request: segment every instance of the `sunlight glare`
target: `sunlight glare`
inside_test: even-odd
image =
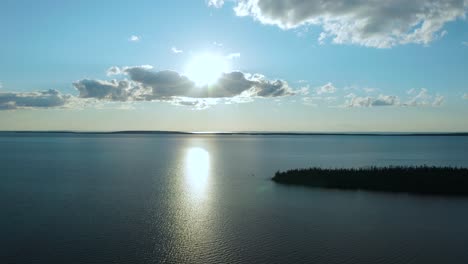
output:
[[[188,149],[185,160],[186,170],[186,177],[190,190],[190,192],[198,196],[203,194],[204,189],[207,183],[210,169],[210,157],[208,152],[204,149],[195,147]]]
[[[222,73],[228,72],[230,67],[228,61],[225,57],[215,54],[209,53],[205,53],[196,56],[191,59],[187,66],[185,71],[185,75],[190,79],[195,82],[197,86],[209,85],[214,83],[221,77]]]

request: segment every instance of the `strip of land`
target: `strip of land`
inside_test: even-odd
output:
[[[117,131],[68,131],[56,130],[54,131],[0,131],[0,134],[40,134],[172,134],[195,135],[237,135],[254,136],[258,135],[265,136],[468,136],[468,132],[442,132],[438,133],[428,132],[419,132],[415,133],[401,132],[344,132],[340,133],[334,132],[195,132],[173,131],[159,131],[139,130]]]
[[[360,168],[334,169],[314,168],[289,170],[284,172],[276,172],[272,180],[281,184],[298,185],[321,188],[328,188],[348,190],[361,190],[391,192],[398,192],[422,194],[443,195],[468,195],[468,168],[446,167],[432,167],[426,166],[414,167],[410,167],[390,166],[392,167],[376,167]]]

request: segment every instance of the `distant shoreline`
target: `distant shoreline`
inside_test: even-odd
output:
[[[425,166],[415,167],[392,166],[388,167],[378,167],[334,169],[314,168],[289,170],[284,172],[277,172],[272,179],[276,183],[288,185],[296,185],[319,188],[347,190],[360,190],[386,192],[401,193],[408,193],[432,195],[468,196],[468,168],[448,167],[433,167]]]
[[[104,134],[102,135],[111,134],[143,134],[154,135],[163,134],[186,135],[252,135],[279,136],[283,135],[288,136],[468,136],[468,132],[416,132],[341,132],[276,132],[194,132],[172,131],[135,131],[129,130],[131,131],[0,131],[0,134],[40,134]]]

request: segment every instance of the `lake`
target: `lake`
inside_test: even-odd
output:
[[[327,167],[353,167],[391,165],[443,165],[468,167],[468,137],[458,136],[342,136],[320,135],[309,136],[211,135],[145,135],[0,133],[0,263],[468,263],[468,198],[451,198],[356,191],[329,190],[278,185],[269,180],[276,171],[314,166]]]

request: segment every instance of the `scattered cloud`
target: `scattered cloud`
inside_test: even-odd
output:
[[[224,4],[224,0],[208,0],[206,1],[208,6],[211,6],[217,8],[221,8]]]
[[[329,83],[326,84],[316,89],[316,93],[320,95],[320,94],[329,93],[335,93],[337,89],[336,88],[333,84],[329,82]]]
[[[444,103],[445,99],[445,97],[440,95],[436,95],[432,104],[432,106],[433,106],[437,107],[442,105]]]
[[[107,70],[107,76],[118,75],[122,74],[121,73],[120,68],[115,66],[113,66]]]
[[[379,89],[370,87],[366,87],[352,86],[347,86],[342,89],[345,91],[363,92],[367,94],[369,94],[374,93],[378,91],[379,91]]]
[[[141,39],[141,37],[136,35],[133,35],[129,37],[128,41],[133,42],[139,42]]]
[[[229,53],[226,57],[226,58],[231,60],[233,59],[240,58],[241,54],[239,53],[231,53],[230,55]]]
[[[173,46],[171,49],[171,51],[175,54],[183,53],[183,50],[179,49],[177,49],[177,48]]]
[[[406,107],[418,107],[422,106],[435,107],[441,106],[445,101],[445,97],[438,94],[433,95],[425,88],[408,90],[405,99],[395,95],[381,94],[377,96],[370,96],[367,89],[354,89],[354,92],[364,94],[359,96],[353,93],[346,94],[340,101],[338,90],[331,82],[317,88],[312,88],[308,85],[298,89],[291,88],[287,82],[281,79],[271,80],[260,74],[253,74],[236,71],[223,73],[215,83],[201,86],[179,72],[168,70],[155,70],[149,64],[140,66],[124,67],[112,66],[107,71],[107,75],[115,77],[109,80],[87,79],[81,79],[71,84],[78,92],[74,95],[63,94],[56,90],[52,90],[32,92],[0,92],[0,110],[31,109],[62,108],[73,108],[87,106],[92,106],[98,108],[114,103],[130,108],[134,102],[164,102],[179,106],[185,106],[194,109],[205,109],[217,104],[231,104],[251,102],[259,98],[271,98],[277,100],[282,97],[291,96],[294,101],[301,102],[306,105],[316,106],[320,104],[333,105],[343,107],[378,107],[383,106]],[[468,100],[468,94],[464,93],[463,98]],[[347,91],[343,87],[342,91]]]
[[[407,106],[412,106],[425,105],[429,105],[431,104],[430,100],[432,99],[432,96],[429,94],[427,89],[423,88],[419,89],[414,89],[414,88],[407,91],[408,94],[413,96],[409,101],[404,104]]]
[[[0,93],[0,110],[30,109],[37,108],[43,108],[41,109],[56,107],[64,107],[73,98],[69,95],[63,95],[58,90],[51,90],[35,92],[12,92]]]
[[[366,107],[389,106],[397,106],[400,104],[400,100],[397,96],[387,95],[380,95],[377,97],[371,97],[369,96],[361,97],[351,93],[344,97],[347,98],[344,105],[347,107]]]
[[[389,106],[411,107],[430,106],[437,107],[442,105],[445,101],[445,97],[441,95],[437,94],[434,96],[430,94],[426,88],[422,88],[420,89],[412,89],[406,92],[411,97],[402,103],[403,100],[399,97],[394,95],[385,95],[381,94],[377,97],[371,96],[358,96],[353,93],[351,93],[345,96],[345,107],[366,107]]]
[[[215,42],[213,42],[213,45],[217,47],[223,47],[223,43]]]
[[[424,0],[404,1],[400,0],[378,1],[356,0],[358,1],[340,0],[323,1],[319,0],[302,1],[292,0],[237,0],[234,9],[237,16],[249,16],[263,24],[275,25],[283,29],[294,29],[311,26],[319,26],[323,29],[318,38],[318,43],[324,43],[328,39],[337,44],[352,44],[378,48],[386,48],[411,43],[427,45],[434,40],[446,35],[447,31],[443,29],[446,23],[465,17],[468,1],[464,0]],[[209,0],[208,5],[218,8],[222,7],[224,1]]]

